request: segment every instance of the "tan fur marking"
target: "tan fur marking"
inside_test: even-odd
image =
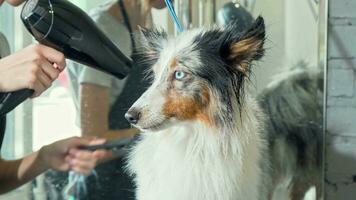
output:
[[[251,56],[255,54],[258,50],[262,44],[262,42],[253,38],[248,38],[238,42],[231,46],[231,54],[229,57],[229,59],[233,60],[239,57],[243,57],[247,59],[247,60],[239,60],[237,64],[238,64],[238,70],[245,74],[249,71],[248,68],[248,60],[251,59]]]
[[[210,116],[207,114],[200,113],[199,115],[199,112],[196,116],[196,119],[203,122],[204,123],[211,127],[215,124],[214,123]]]
[[[207,107],[208,107],[210,101],[210,97],[208,88],[206,87],[203,91],[203,98],[201,102],[197,101],[193,98],[189,97],[183,97],[175,91],[174,90],[168,95],[167,100],[164,106],[163,113],[168,117],[175,117],[180,120],[198,120],[203,122],[209,125],[209,126],[213,126],[213,121],[207,111]]]
[[[177,68],[176,67],[178,64],[178,60],[175,58],[173,58],[170,63],[169,66],[170,70],[171,69]]]

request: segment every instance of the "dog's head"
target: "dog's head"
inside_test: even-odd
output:
[[[242,31],[234,24],[221,28],[206,30],[202,29],[187,31],[175,38],[169,38],[165,32],[156,30],[142,30],[144,46],[142,50],[142,54],[152,67],[153,83],[143,95],[134,103],[125,116],[131,124],[142,130],[159,130],[165,128],[173,123],[197,120],[213,127],[224,121],[231,120],[236,111],[243,103],[244,80],[248,77],[250,70],[250,63],[261,58],[264,52],[263,46],[265,38],[265,29],[263,17],[258,17],[254,23],[248,30]]]

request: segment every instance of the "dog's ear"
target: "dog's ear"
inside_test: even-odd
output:
[[[161,51],[163,47],[163,43],[168,39],[167,33],[165,31],[156,29],[148,29],[140,27],[139,26],[140,34],[138,38],[139,43],[138,47],[135,52],[135,54],[136,62],[141,64],[144,65],[150,66],[154,65],[157,61],[159,57]]]
[[[265,39],[265,28],[264,19],[259,16],[251,26],[245,31],[241,32],[237,26],[233,24],[229,25],[226,29],[227,33],[227,39],[225,39],[225,45],[223,45],[223,55],[228,62],[238,69],[242,73],[246,74],[250,71],[249,66],[250,68],[250,63],[254,60],[259,60],[264,54],[264,49],[263,47]]]
[[[155,53],[159,52],[162,48],[162,42],[166,40],[167,40],[167,34],[164,30],[160,29],[161,30],[154,28],[150,29],[142,28],[144,27],[139,27],[141,35],[141,40],[142,46],[147,50],[152,52],[150,53]]]

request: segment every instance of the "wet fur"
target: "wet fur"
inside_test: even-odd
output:
[[[136,190],[136,199],[141,200],[263,200],[268,199],[268,192],[271,181],[268,175],[264,170],[269,169],[267,150],[267,140],[261,133],[264,117],[257,104],[250,96],[246,90],[245,85],[251,70],[251,62],[260,59],[264,52],[265,28],[263,19],[259,17],[249,29],[242,32],[233,24],[223,28],[200,29],[188,31],[175,38],[171,38],[163,32],[156,30],[142,30],[143,36],[142,58],[152,66],[152,85],[134,104],[128,112],[141,117],[135,126],[143,131],[141,138],[133,148],[129,156],[128,169],[135,176]],[[183,80],[176,80],[173,75],[178,70],[183,70],[187,73]]]

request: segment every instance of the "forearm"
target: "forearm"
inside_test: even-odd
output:
[[[0,162],[0,194],[6,193],[26,183],[34,178],[48,169],[47,165],[43,162],[40,155],[40,150],[39,152],[35,152],[27,156],[20,160],[8,161],[1,159]]]
[[[80,104],[81,130],[83,136],[96,136],[103,137],[108,130],[108,124],[109,102],[109,88],[93,84],[86,83],[81,85],[80,96]]]
[[[83,135],[98,136],[108,139],[108,140],[115,139],[122,137],[128,137],[138,133],[138,130],[134,128],[123,129],[119,130],[109,130],[108,126],[109,106],[109,88],[89,83],[84,83],[86,84],[81,84],[80,99],[81,109],[80,107],[81,115],[81,127]]]
[[[81,130],[83,136],[98,136],[104,138],[108,141],[121,138],[128,137],[132,136],[138,133],[138,130],[134,128],[123,129],[119,130],[109,130],[108,126],[109,106],[109,88],[89,83],[84,83],[86,84],[81,84],[80,97],[80,102],[81,106],[80,110],[81,118]],[[116,158],[113,154],[100,162],[104,162]]]

